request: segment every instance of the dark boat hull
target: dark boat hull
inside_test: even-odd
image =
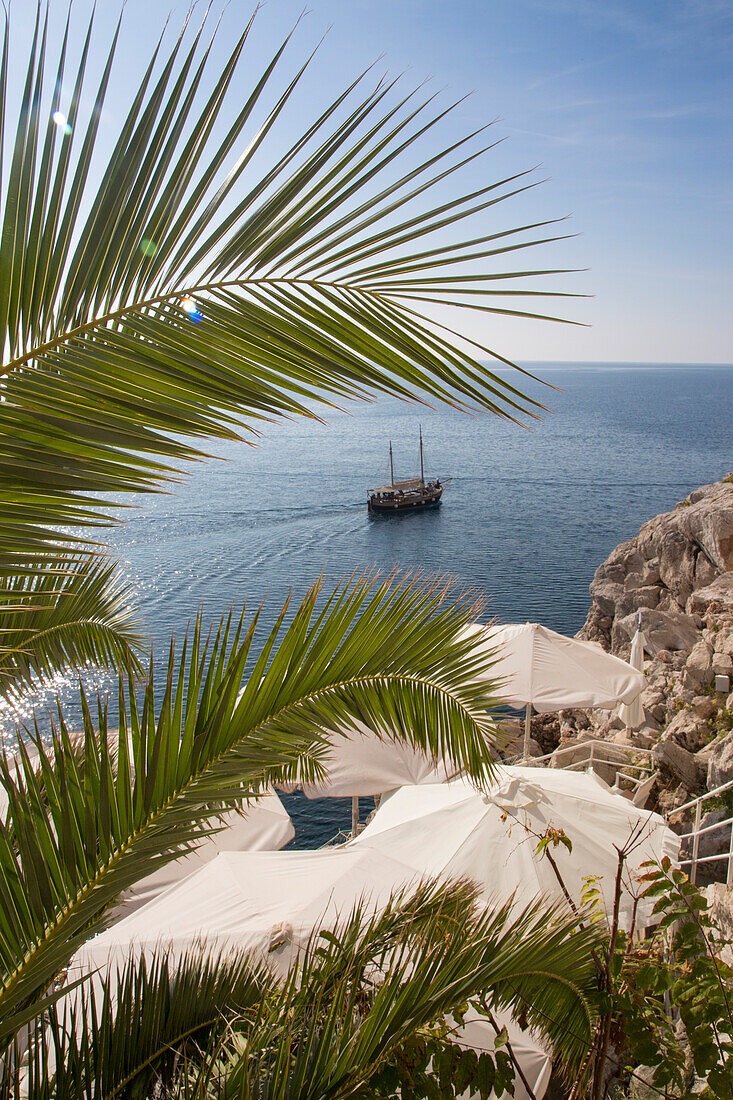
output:
[[[390,515],[434,509],[441,505],[442,490],[429,498],[420,498],[416,499],[404,498],[400,500],[390,499],[379,500],[372,496],[368,499],[368,509],[371,514]]]

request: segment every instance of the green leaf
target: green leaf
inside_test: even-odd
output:
[[[165,49],[160,41],[153,47],[106,163],[101,158],[98,127],[115,61],[120,26],[105,53],[99,87],[90,97],[86,87],[89,50],[100,51],[90,22],[76,67],[66,134],[48,120],[42,82],[49,57],[40,14],[29,56],[20,60],[6,21],[0,96],[5,104],[8,72],[26,72],[1,214],[0,315],[5,345],[0,442],[0,573],[30,572],[61,549],[60,526],[85,540],[90,524],[106,524],[119,493],[156,491],[203,452],[196,439],[256,439],[262,423],[382,393],[522,420],[541,412],[541,405],[487,365],[485,356],[510,364],[499,352],[455,340],[452,331],[432,320],[435,302],[543,318],[547,314],[505,309],[496,296],[543,293],[524,290],[523,281],[553,273],[547,268],[505,270],[507,255],[562,238],[532,235],[551,221],[508,226],[498,219],[505,204],[534,185],[520,173],[465,192],[459,178],[492,154],[482,129],[456,133],[455,104],[362,72],[284,151],[276,129],[313,55],[282,88],[276,86],[288,40],[260,65],[248,94],[237,82],[238,112],[227,126],[225,114],[248,49],[249,24],[236,35],[221,72],[211,76],[211,39],[205,42],[204,23]],[[61,38],[50,107],[57,106],[72,35]],[[474,274],[477,257],[486,269]],[[83,105],[91,100],[86,126]]]
[[[137,629],[134,595],[130,585],[119,573],[114,562],[101,555],[77,556],[70,553],[54,562],[40,565],[35,572],[6,580],[4,591],[4,605],[0,610],[0,697],[9,698],[53,678],[58,673],[93,665],[115,671],[128,666],[136,675],[143,672],[137,654],[143,644]]]

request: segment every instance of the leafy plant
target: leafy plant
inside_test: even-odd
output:
[[[476,909],[472,889],[465,884],[438,888],[426,884],[414,898],[398,899],[371,920],[359,908],[344,929],[321,935],[267,1008],[280,1023],[283,1038],[273,1045],[272,1015],[268,1015],[261,1040],[250,1024],[243,1033],[235,1025],[231,1041],[224,1048],[207,1096],[334,1096],[389,1097],[396,1091],[417,1097],[434,1097],[449,1060],[459,1062],[458,1072],[440,1095],[457,1095],[462,1081],[485,1096],[509,1077],[506,1045],[499,1040],[494,1055],[463,1058],[457,1033],[463,1004],[476,996],[495,1005],[508,1005],[554,1035],[559,1064],[575,1066],[581,1045],[576,1036],[590,1034],[591,1027],[593,971],[588,952],[594,936],[578,931],[566,914],[537,905],[517,915],[507,905],[492,913]],[[566,981],[571,972],[579,985]]]
[[[285,627],[286,604],[256,657],[253,648],[258,617],[223,620],[213,641],[203,640],[200,618],[179,660],[171,649],[163,695],[156,704],[153,669],[145,679],[142,707],[138,708],[134,681],[119,683],[118,732],[110,731],[106,708],[99,707],[95,726],[85,695],[84,770],[78,770],[69,733],[62,719],[49,750],[37,735],[33,743],[40,765],[32,764],[24,747],[20,774],[0,759],[0,778],[8,793],[7,819],[0,823],[0,887],[5,903],[0,912],[0,1034],[10,1035],[38,996],[51,984],[79,944],[88,937],[118,894],[191,846],[209,829],[209,818],[260,793],[270,782],[321,776],[320,760],[328,744],[325,731],[347,729],[355,720],[367,723],[378,735],[405,740],[436,756],[456,754],[479,783],[493,771],[487,745],[495,738],[487,683],[478,680],[470,636],[456,643],[456,635],[472,619],[477,606],[470,597],[446,602],[447,585],[423,581],[381,581],[369,574],[336,588],[320,609],[316,606],[321,585],[314,585]],[[250,656],[254,667],[242,682]]]
[[[691,1096],[695,1075],[705,1083],[693,1091],[704,1100],[730,1100],[733,1086],[733,970],[722,961],[721,953],[729,944],[716,927],[704,896],[666,856],[661,863],[646,863],[638,901],[654,899],[652,930],[643,938],[636,936],[635,919],[629,929],[617,929],[615,939],[610,934],[602,955],[608,962],[605,1003],[601,1014],[608,1020],[610,1044],[599,1063],[597,1041],[589,1052],[586,1069],[577,1079],[573,1095],[584,1096],[591,1065],[595,1065],[594,1081],[612,1079],[636,1095],[640,1081],[642,1094],[681,1097]],[[606,925],[600,897],[591,882],[584,898],[585,904],[596,908],[598,928]],[[639,1068],[646,1070],[640,1079]]]
[[[714,925],[707,900],[681,870],[674,868],[666,858],[659,866],[651,867],[644,879],[648,883],[644,896],[657,898],[653,911],[659,918],[658,935],[669,932],[667,971],[670,977],[669,997],[683,1025],[696,1073],[707,1080],[702,1094],[703,1100],[728,1100],[733,1094],[733,970],[723,962],[719,954],[726,945]]]
[[[390,1096],[396,1081],[414,1097],[433,1097],[449,1056],[460,1061],[446,1095],[457,1095],[462,1082],[484,1095],[514,1080],[508,1043],[500,1028],[494,1052],[472,1057],[460,1045],[460,1019],[470,998],[513,1009],[543,1028],[550,1012],[559,1063],[572,1068],[591,1031],[593,970],[587,953],[594,936],[578,931],[566,914],[537,904],[518,914],[506,905],[490,913],[477,907],[475,890],[466,883],[443,885],[424,883],[392,899],[379,913],[364,899],[332,929],[316,929],[298,963],[285,979],[278,979],[234,954],[225,961],[191,952],[177,960],[164,956],[151,964],[134,958],[120,978],[96,977],[71,993],[66,1004],[50,1005],[29,1038],[25,1087],[28,1100],[161,1096],[234,1097],[255,1093],[261,1097]],[[12,1096],[12,1075],[6,1073],[0,1097]]]
[[[115,669],[127,667],[135,674],[143,673],[138,656],[144,642],[137,628],[134,593],[111,559],[97,555],[74,556],[70,554],[61,557],[53,567],[6,578],[5,597],[10,605],[0,609],[0,698],[18,698],[62,672],[90,665]]]

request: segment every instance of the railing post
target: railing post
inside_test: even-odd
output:
[[[699,831],[701,823],[702,813],[702,800],[697,802],[695,814],[695,820],[693,828],[693,840],[691,864],[690,875],[690,881],[694,884],[696,881],[696,874],[699,851]]]
[[[589,769],[593,770],[595,744],[595,741],[591,741],[590,749],[590,753],[588,765]]]
[[[727,888],[730,889],[733,887],[733,823],[731,823],[731,838],[729,847],[728,858],[727,883]]]

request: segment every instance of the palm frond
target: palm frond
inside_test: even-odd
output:
[[[508,905],[487,914],[476,907],[476,890],[469,883],[425,883],[395,896],[376,915],[367,901],[356,899],[353,910],[331,931],[315,930],[302,956],[287,978],[277,983],[235,953],[223,960],[209,956],[203,944],[174,961],[164,943],[153,960],[129,959],[120,972],[113,967],[72,991],[65,1003],[50,1006],[36,1022],[30,1036],[26,1085],[27,1100],[68,1100],[84,1097],[107,1098],[161,1089],[168,1095],[190,1094],[192,1084],[199,1096],[319,1097],[345,1097],[367,1084],[419,1030],[457,1013],[470,1000],[508,1003],[517,1015],[532,1014],[531,996],[541,981],[551,991],[542,997],[539,1031],[554,1037],[556,1058],[566,1065],[581,1045],[589,1043],[595,1011],[595,973],[588,954],[596,943],[593,930],[581,930],[567,912],[538,903],[517,917]],[[9,1073],[0,1096],[13,1096]],[[510,973],[511,992],[506,989],[508,958],[515,960]]]
[[[91,665],[116,671],[127,668],[141,675],[142,669],[137,654],[142,645],[142,638],[136,631],[134,596],[130,586],[118,572],[115,563],[100,555],[77,557],[70,554],[31,573],[8,579],[2,589],[0,612],[0,697],[7,699],[50,680],[59,673]]]
[[[312,58],[277,92],[274,82],[288,39],[276,50],[247,94],[236,83],[250,28],[238,35],[222,72],[209,83],[204,21],[187,45],[186,27],[171,48],[156,44],[107,164],[100,162],[96,138],[120,30],[115,32],[86,125],[83,116],[91,23],[77,64],[67,122],[57,112],[68,63],[68,30],[62,41],[50,99],[42,88],[47,68],[46,18],[39,12],[14,139],[0,155],[4,165],[0,283],[0,330],[5,348],[0,457],[0,567],[17,568],[59,544],[56,529],[104,522],[111,493],[154,490],[200,451],[195,438],[247,438],[264,420],[291,415],[314,416],[316,407],[381,393],[515,417],[534,416],[541,406],[475,357],[430,318],[432,302],[506,313],[496,294],[539,294],[521,287],[528,278],[560,273],[554,268],[506,267],[512,253],[564,239],[547,221],[508,227],[495,219],[506,201],[536,185],[524,172],[463,191],[457,181],[495,148],[482,129],[440,140],[441,127],[451,126],[457,103],[444,104],[421,88],[400,92],[400,82],[361,73],[263,173],[257,167]],[[6,20],[0,95],[4,103],[9,63],[16,65]],[[241,105],[222,137],[227,104],[236,98]]]
[[[75,749],[62,719],[49,748],[35,737],[36,762],[21,744],[20,767],[0,758],[0,779],[9,797],[6,818],[0,824],[0,1023],[17,1018],[52,981],[118,894],[216,829],[210,818],[261,792],[265,786],[301,775],[306,781],[322,777],[321,759],[329,744],[326,731],[347,729],[358,720],[382,737],[399,739],[437,756],[449,755],[479,783],[492,774],[491,748],[500,738],[486,709],[495,703],[489,682],[477,680],[478,665],[471,639],[457,637],[479,610],[469,594],[451,598],[445,582],[386,579],[366,574],[336,588],[319,608],[317,583],[291,615],[286,603],[244,681],[259,617],[223,620],[214,638],[205,642],[200,618],[179,659],[171,652],[161,697],[157,695],[151,670],[138,703],[135,681],[120,685],[116,736],[111,730],[106,707],[100,707],[95,724],[84,695],[84,766],[77,766]]]
[[[472,999],[505,1005],[553,1039],[556,1059],[565,1066],[574,1066],[590,1044],[596,1011],[596,977],[589,953],[597,944],[594,931],[579,928],[574,914],[539,902],[517,916],[509,904],[489,913],[475,908],[473,889],[466,884],[438,885],[427,883],[412,898],[396,897],[383,913],[369,916],[369,909],[358,904],[342,929],[314,935],[310,947],[286,983],[262,1005],[258,1016],[232,1026],[233,1035],[211,1076],[211,1096],[228,1097],[256,1094],[266,1100],[287,1096],[292,1098],[345,1097],[358,1092],[419,1030],[456,1013]]]
[[[177,1075],[179,1061],[219,1042],[233,1019],[257,1007],[271,988],[272,980],[243,957],[231,952],[225,959],[194,949],[173,963],[164,952],[150,960],[143,959],[77,988],[61,1006],[53,1005],[35,1021],[27,1038],[23,1091],[27,1100],[104,1100],[131,1095],[144,1096],[167,1086]],[[15,1100],[15,1058],[4,1061],[5,1074],[0,1069],[0,1100]]]

